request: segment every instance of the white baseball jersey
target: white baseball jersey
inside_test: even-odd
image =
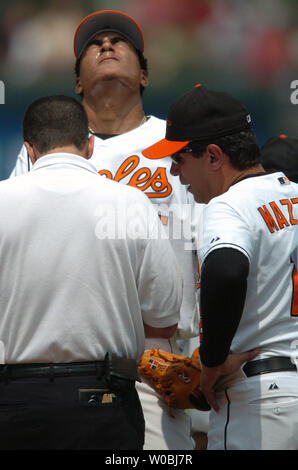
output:
[[[104,359],[106,352],[111,351],[123,357],[139,359],[144,350],[145,342],[143,322],[154,327],[168,327],[178,322],[182,295],[182,281],[175,255],[167,238],[158,236],[162,233],[162,225],[152,205],[142,193],[133,188],[120,185],[99,176],[94,166],[82,157],[70,154],[51,154],[42,157],[35,163],[31,173],[0,182],[0,210],[1,214],[0,235],[1,244],[0,261],[0,341],[2,353],[1,363],[92,361]]]
[[[289,181],[282,172],[269,175],[249,177],[231,186],[227,192],[211,200],[204,210],[203,246],[200,250],[199,257],[201,266],[208,253],[218,248],[227,247],[239,250],[249,259],[249,272],[246,298],[242,317],[231,346],[232,352],[241,352],[261,346],[260,358],[274,355],[291,356],[294,342],[298,340],[298,329],[297,274],[293,254],[297,247],[298,215],[298,185]]]
[[[151,115],[148,120],[141,126],[126,133],[105,139],[95,137],[95,146],[91,161],[99,173],[107,178],[126,185],[132,186],[142,191],[155,206],[163,223],[164,228],[171,242],[183,276],[184,283],[182,304],[179,325],[179,336],[185,338],[197,336],[199,319],[196,297],[196,280],[197,268],[192,241],[196,230],[195,226],[198,213],[201,209],[200,205],[194,203],[193,196],[187,192],[186,187],[181,185],[178,178],[170,174],[171,161],[170,157],[158,160],[151,160],[144,157],[140,151],[165,137],[166,122]],[[11,176],[15,176],[28,172],[28,164],[25,146],[23,146]]]

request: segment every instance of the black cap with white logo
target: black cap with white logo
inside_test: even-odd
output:
[[[173,154],[181,150],[191,142],[202,143],[239,132],[243,130],[251,128],[251,118],[249,112],[240,101],[228,93],[213,91],[199,84],[190,91],[177,99],[170,107],[167,116],[166,138],[146,149],[142,152],[145,157],[153,159],[162,158]]]

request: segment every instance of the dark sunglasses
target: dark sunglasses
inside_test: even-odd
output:
[[[189,148],[185,147],[187,148],[184,148],[180,151],[172,155],[171,154],[171,159],[175,162],[173,163],[180,164],[181,162],[181,153],[189,153],[193,152],[193,149]]]

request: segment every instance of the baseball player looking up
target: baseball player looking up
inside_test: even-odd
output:
[[[196,201],[205,203],[203,222],[203,240],[199,255],[201,270],[201,294],[202,338],[200,353],[202,365],[201,388],[212,407],[208,440],[208,449],[267,449],[298,449],[298,381],[297,366],[298,322],[298,296],[297,273],[294,258],[298,243],[298,185],[292,182],[281,172],[267,174],[260,163],[260,152],[251,125],[250,115],[242,103],[227,93],[213,91],[198,84],[194,89],[177,99],[168,110],[166,138],[142,152],[149,158],[161,158],[172,153],[173,165],[172,170],[194,195]]]
[[[144,56],[144,41],[143,34],[138,24],[127,15],[116,11],[100,11],[90,14],[79,23],[74,35],[74,50],[76,61],[76,91],[81,97],[83,106],[87,113],[90,133],[94,136],[94,151],[90,161],[96,168],[99,174],[118,183],[135,187],[144,193],[157,209],[175,252],[183,276],[184,284],[182,304],[177,332],[172,340],[150,338],[146,340],[146,349],[157,346],[164,350],[187,356],[189,351],[181,350],[181,345],[188,346],[188,338],[197,337],[199,332],[199,318],[196,297],[196,285],[197,269],[194,251],[185,247],[190,241],[188,233],[192,231],[191,220],[187,213],[199,213],[200,205],[195,205],[193,197],[170,172],[171,164],[170,157],[162,160],[148,161],[140,151],[164,137],[166,122],[154,116],[145,116],[143,108],[142,96],[148,84],[148,74],[147,61]],[[191,450],[195,446],[190,436],[191,424],[189,416],[182,410],[173,410],[174,418],[169,415],[167,409],[154,391],[146,383],[138,383],[137,387],[145,416],[146,428],[144,449],[164,449]],[[24,146],[18,157],[12,176],[27,172],[28,167],[26,150]],[[173,226],[178,226],[180,233],[173,235]]]
[[[156,212],[146,196],[137,190],[100,177],[95,168],[88,160],[93,152],[94,136],[89,137],[87,116],[81,104],[72,98],[56,96],[39,99],[29,106],[23,121],[24,142],[33,166],[31,172],[0,182],[1,238],[0,319],[0,448],[5,450],[20,449],[111,449],[142,449],[144,440],[144,418],[135,385],[138,374],[138,362],[144,351],[145,335],[166,338],[172,337],[176,329],[182,297],[182,281],[174,253],[167,238],[162,236],[162,225]],[[104,226],[117,229],[107,237]]]

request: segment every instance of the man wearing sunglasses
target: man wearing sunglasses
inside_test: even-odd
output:
[[[153,159],[172,155],[172,171],[195,197],[195,201],[206,204],[203,217],[202,242],[199,252],[201,275],[200,310],[202,322],[200,353],[202,365],[201,388],[211,406],[208,450],[269,450],[298,449],[298,381],[296,351],[298,340],[298,290],[295,260],[298,242],[298,185],[290,181],[283,172],[266,173],[261,163],[261,155],[251,124],[251,118],[244,105],[228,93],[214,91],[198,84],[194,89],[177,99],[168,110],[166,138],[142,152],[146,157]]]

